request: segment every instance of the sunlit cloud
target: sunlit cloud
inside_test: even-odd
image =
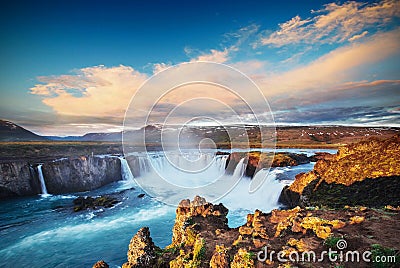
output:
[[[228,61],[229,59],[229,51],[226,47],[225,49],[221,50],[210,49],[212,50],[208,53],[205,53],[200,55],[195,58],[194,58],[190,61],[207,61],[219,63],[223,63]]]
[[[318,89],[321,94],[332,87],[353,80],[357,73],[358,68],[368,66],[386,59],[391,56],[398,54],[400,47],[400,29],[389,32],[377,34],[364,43],[356,43],[338,48],[308,64],[283,73],[274,74],[264,77],[260,82],[265,95],[270,96],[279,93],[288,92],[301,94],[302,90]]]
[[[312,11],[309,18],[303,19],[298,15],[286,22],[279,24],[279,30],[271,33],[266,32],[261,38],[257,45],[267,45],[277,47],[281,47],[287,45],[302,43],[306,44],[343,42],[347,40],[353,41],[364,36],[368,33],[367,28],[379,29],[387,24],[395,18],[400,16],[400,2],[396,0],[385,0],[377,3],[367,4],[351,1],[340,4],[334,3],[326,4],[322,10]]]
[[[70,75],[66,75],[42,77],[37,77],[40,83],[31,88],[31,93],[37,95],[43,96],[43,103],[50,107],[59,115],[86,116],[111,116],[122,117],[127,106],[133,94],[147,78],[147,75],[136,71],[131,67],[120,65],[121,66],[108,68],[104,66],[98,66],[85,68],[75,71],[75,73]]]
[[[348,39],[349,42],[352,42],[362,38],[368,34],[368,31],[365,31],[360,34],[357,34]]]

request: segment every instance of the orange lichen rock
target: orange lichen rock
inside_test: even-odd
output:
[[[319,238],[326,239],[331,233],[332,229],[339,229],[344,227],[346,223],[339,220],[327,220],[317,217],[308,216],[304,216],[304,214],[300,207],[297,207],[291,210],[273,210],[271,214],[270,221],[272,223],[277,223],[275,237],[280,236],[283,230],[285,230],[290,227],[292,232],[302,232],[304,233],[308,230],[312,230]]]
[[[229,210],[222,205],[214,205],[208,202],[202,197],[197,196],[191,201],[188,199],[182,200],[179,204],[176,210],[176,214],[175,223],[173,229],[172,244],[167,247],[172,248],[184,242],[185,243],[191,245],[195,242],[196,232],[191,228],[186,228],[186,226],[191,224],[192,219],[195,217],[206,217],[225,218]]]
[[[247,216],[247,220],[246,224],[240,227],[239,228],[239,233],[242,235],[251,235],[255,237],[259,236],[260,237],[264,239],[268,239],[269,238],[267,233],[266,232],[265,223],[267,222],[267,218],[266,215],[259,210],[256,210],[254,214],[248,214]]]
[[[307,173],[300,173],[295,176],[295,180],[289,187],[290,190],[297,193],[301,194],[306,186],[311,182],[317,179],[318,179],[318,177],[315,172],[311,171]]]
[[[365,219],[365,217],[361,216],[354,216],[350,218],[350,224],[357,224],[362,223]]]
[[[210,261],[210,267],[213,268],[229,268],[229,260],[228,249],[223,245],[216,245],[215,249]]]
[[[271,211],[271,216],[268,220],[272,223],[276,223],[276,230],[275,237],[278,237],[281,233],[284,230],[291,226],[295,217],[296,217],[298,213],[301,209],[300,207],[297,207],[290,210],[278,210],[276,209]]]
[[[358,181],[362,181],[368,178],[372,179],[380,177],[386,177],[400,175],[400,135],[396,135],[388,139],[382,140],[373,138],[339,148],[337,154],[328,159],[319,159],[315,165],[313,170],[307,173],[302,173],[297,175],[295,181],[290,185],[289,189],[294,192],[301,194],[306,186],[314,180],[319,179],[318,186],[321,182],[341,184],[348,186]]]
[[[400,211],[400,206],[394,207],[390,205],[385,206],[385,209],[391,211]]]
[[[231,268],[250,268],[255,267],[255,265],[254,261],[251,256],[251,255],[246,249],[242,248],[240,248],[236,254],[234,256],[233,260],[231,264]]]

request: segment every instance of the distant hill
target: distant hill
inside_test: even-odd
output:
[[[122,136],[122,132],[112,132],[108,133],[90,133],[86,134],[79,139],[82,141],[121,141]]]
[[[228,148],[231,141],[238,145],[242,142],[246,143],[247,135],[252,143],[260,139],[260,129],[256,126],[247,125],[247,126],[232,125],[224,126],[193,126],[187,127],[180,133],[178,126],[172,125],[148,125],[140,129],[128,131],[124,133],[124,140],[134,143],[142,144],[145,135],[146,144],[159,145],[163,137],[164,142],[176,142],[175,137],[179,131],[180,143],[182,145],[186,143],[195,144],[205,138],[210,138],[221,148]],[[336,147],[340,145],[353,143],[369,137],[388,138],[400,132],[400,128],[392,127],[366,127],[344,126],[276,126],[276,145],[279,147]],[[4,120],[0,120],[0,141],[73,141],[84,142],[88,141],[97,142],[122,142],[122,132],[97,133],[88,133],[82,136],[67,136],[63,137],[55,136],[39,136],[9,121]],[[270,137],[270,133],[272,129],[267,128],[267,132],[263,139]]]
[[[46,141],[47,139],[32,132],[9,121],[5,120],[0,120],[0,141]]]

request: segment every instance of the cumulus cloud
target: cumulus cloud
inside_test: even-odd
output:
[[[85,68],[78,70],[73,74],[56,76],[38,77],[38,81],[42,82],[29,89],[32,94],[43,96],[43,103],[52,108],[58,115],[83,116],[90,116],[94,117],[101,116],[111,116],[122,117],[131,97],[134,93],[147,78],[147,76],[135,70],[131,67],[120,65],[121,66],[108,68],[104,66],[98,66]]]
[[[172,64],[168,63],[157,63],[153,65],[153,73],[155,74],[164,70],[172,66]]]
[[[207,61],[220,63],[224,63],[228,61],[229,57],[229,52],[228,48],[226,48],[222,50],[211,49],[209,53],[205,53],[198,56],[192,59],[191,61]]]
[[[276,47],[280,47],[291,44],[303,43],[310,44],[319,42],[324,43],[344,42],[345,40],[353,41],[366,35],[365,29],[369,27],[378,28],[382,27],[387,24],[395,18],[400,16],[400,2],[396,0],[385,0],[377,3],[367,4],[351,1],[342,4],[332,3],[325,5],[323,9],[312,12],[311,17],[303,20],[300,16],[296,16],[286,22],[279,24],[279,30],[272,33],[264,34],[257,45],[268,45]]]

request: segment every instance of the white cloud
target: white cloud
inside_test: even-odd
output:
[[[164,70],[172,66],[172,64],[168,63],[157,63],[153,65],[153,74],[155,74]]]
[[[321,92],[339,84],[352,80],[360,67],[374,64],[391,56],[396,54],[400,49],[400,28],[390,32],[378,34],[372,37],[367,41],[363,43],[355,43],[336,49],[312,62],[306,65],[289,71],[284,73],[268,75],[263,78],[260,82],[266,95],[273,95],[277,93],[291,92],[292,93],[304,90],[317,89]]]
[[[78,70],[76,74],[44,77],[37,77],[40,83],[30,89],[32,94],[44,96],[43,103],[51,107],[58,115],[87,116],[114,116],[122,118],[129,101],[134,93],[147,78],[145,74],[139,73],[132,68],[127,66],[119,65],[121,66],[108,68],[103,66],[98,66],[85,68]]]
[[[366,35],[365,30],[367,27],[379,28],[387,24],[395,18],[400,16],[400,2],[396,0],[385,0],[378,3],[367,4],[351,1],[341,4],[332,3],[325,5],[323,9],[311,12],[315,16],[302,20],[298,15],[286,22],[279,25],[279,30],[269,34],[264,34],[258,44],[279,47],[290,44],[303,43],[313,44],[318,42],[323,43],[343,42],[353,37],[357,39],[356,35]]]
[[[360,39],[368,34],[368,31],[364,31],[363,33],[356,35],[355,35],[348,39],[349,42],[352,42],[357,40]]]
[[[206,53],[198,56],[198,57],[191,59],[192,63],[194,61],[207,61],[220,63],[224,63],[228,61],[229,57],[229,52],[228,48],[226,48],[222,50],[218,50],[212,49],[211,48],[210,53]]]

